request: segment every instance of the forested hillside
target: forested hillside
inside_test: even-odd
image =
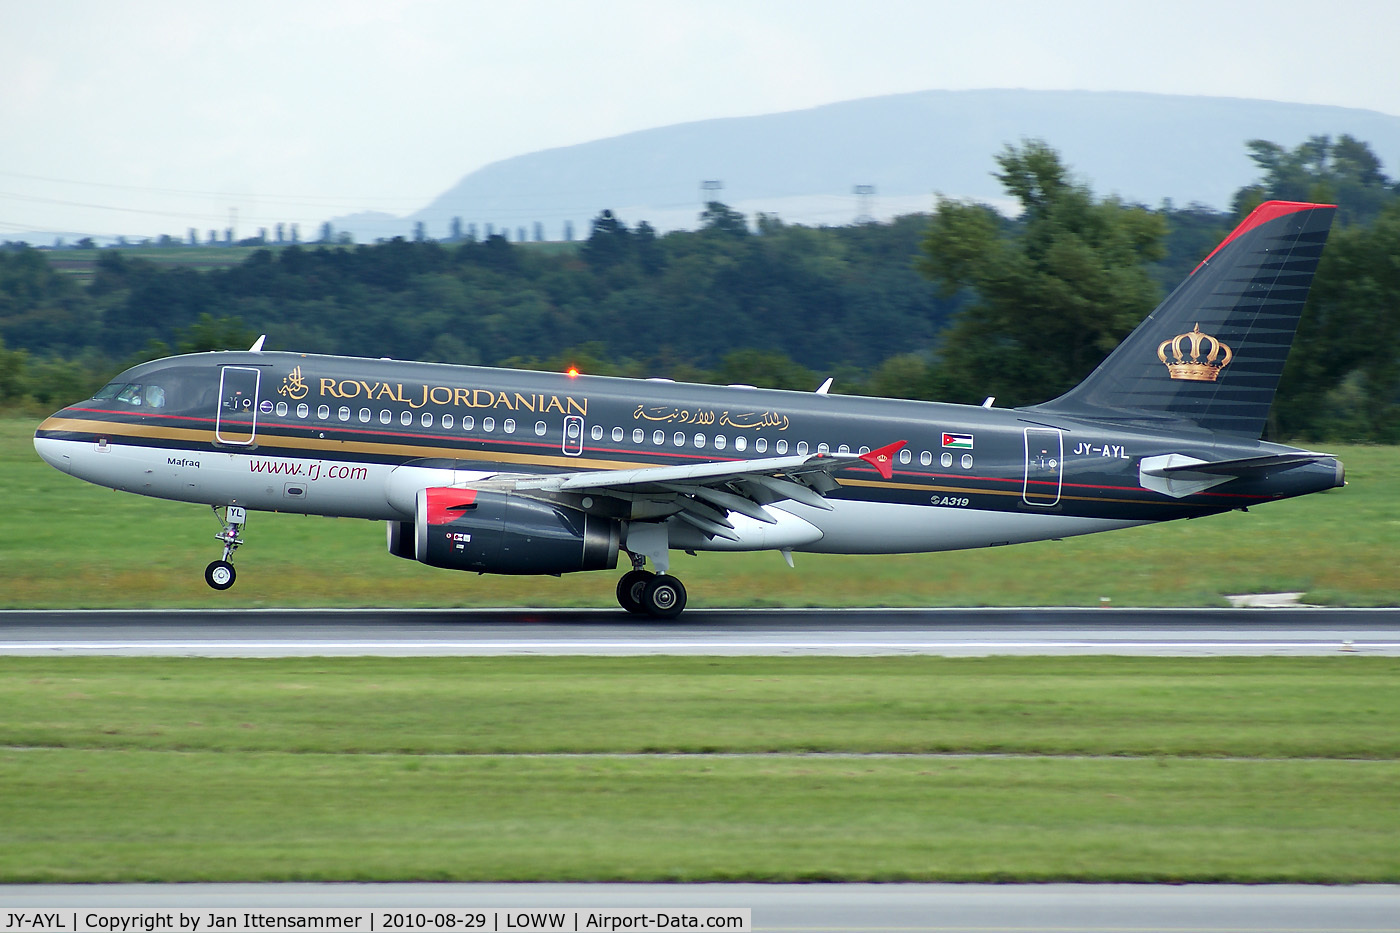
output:
[[[1364,142],[1318,137],[1292,151],[1260,140],[1249,144],[1261,178],[1238,194],[1232,215],[1164,204],[1154,210],[1096,197],[1044,143],[1028,141],[996,155],[997,178],[1024,210],[1014,222],[980,205],[940,199],[932,213],[844,227],[797,227],[768,214],[748,219],[720,203],[709,204],[698,231],[656,235],[649,224],[599,213],[586,241],[576,244],[513,244],[500,237],[454,244],[397,240],[373,245],[264,248],[231,268],[199,271],[135,259],[118,249],[101,250],[84,279],[55,269],[48,253],[22,247],[0,252],[0,404],[54,407],[82,396],[126,364],[172,352],[247,346],[261,332],[273,349],[550,368],[576,363],[590,371],[806,388],[835,373],[836,390],[978,402],[989,394],[1012,406],[1051,398],[1084,376],[1251,207],[1268,197],[1333,201],[1342,206],[1286,376],[1270,433],[1278,437],[1400,441],[1400,195]]]

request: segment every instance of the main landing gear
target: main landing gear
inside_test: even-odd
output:
[[[245,508],[231,505],[226,507],[225,516],[219,517],[219,506],[214,506],[214,511],[221,523],[223,529],[215,536],[223,545],[223,557],[208,564],[205,570],[205,580],[210,587],[220,591],[229,589],[236,581],[236,572],[231,560],[234,551],[244,543],[239,534],[246,520]]]
[[[617,599],[622,608],[632,613],[648,615],[655,618],[668,619],[677,617],[685,607],[687,600],[686,590],[680,580],[668,574],[657,574],[643,569],[644,557],[628,553],[634,568],[622,576],[617,587]]]

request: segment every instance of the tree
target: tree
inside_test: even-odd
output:
[[[665,264],[665,257],[659,246],[655,230],[649,222],[643,220],[637,225],[633,238],[633,245],[637,261],[642,271],[650,275],[660,272]]]
[[[1400,313],[1400,262],[1400,201],[1392,201],[1370,227],[1355,225],[1332,230],[1281,383],[1275,410],[1278,436],[1314,440],[1344,440],[1394,443],[1400,440]]]
[[[17,401],[22,395],[28,354],[23,350],[6,350],[3,338],[0,338],[0,403]]]
[[[702,232],[737,237],[749,236],[749,229],[743,214],[730,208],[721,202],[707,202],[705,210],[700,215]]]
[[[1344,223],[1368,223],[1375,219],[1385,205],[1396,199],[1394,184],[1381,170],[1381,163],[1368,144],[1344,133],[1335,142],[1327,135],[1313,136],[1290,151],[1276,143],[1260,139],[1250,140],[1247,145],[1252,159],[1263,175],[1259,181],[1240,190],[1233,199],[1236,212],[1241,218],[1260,203],[1270,199],[1335,203],[1339,208],[1339,219]]]
[[[1076,384],[1151,310],[1160,296],[1148,265],[1164,256],[1165,223],[1160,216],[1114,199],[1097,200],[1086,186],[1074,182],[1058,154],[1041,140],[1025,140],[1020,147],[1008,146],[995,158],[1002,171],[996,175],[1023,208],[1019,223],[1012,225],[984,205],[941,199],[923,244],[920,270],[939,283],[945,298],[966,289],[973,298],[945,332],[938,354],[940,392],[951,399],[974,402],[993,394],[1010,406],[1051,399]]]
[[[589,237],[581,249],[581,256],[596,272],[628,262],[632,255],[632,235],[626,224],[616,217],[612,211],[605,209],[593,220]]]

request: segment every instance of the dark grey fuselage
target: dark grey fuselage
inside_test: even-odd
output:
[[[1060,537],[1241,508],[1341,485],[1341,465],[1330,459],[1237,477],[1193,495],[1168,495],[1143,485],[1143,459],[1173,455],[1216,463],[1293,452],[1293,448],[1209,431],[1175,421],[1129,423],[1080,420],[1047,412],[758,389],[276,352],[224,352],[171,358],[137,366],[121,377],[132,385],[159,387],[159,406],[148,398],[91,400],[56,413],[36,433],[36,447],[48,462],[91,482],[157,497],[257,509],[404,521],[413,519],[411,493],[422,485],[451,485],[502,474],[541,474],[755,459],[783,455],[859,452],[906,440],[888,480],[867,466],[839,470],[829,512],[790,501],[780,508],[795,520],[785,529],[741,526],[738,542],[675,528],[670,546],[692,549],[758,549],[776,547],[846,553],[887,553],[976,547]]]

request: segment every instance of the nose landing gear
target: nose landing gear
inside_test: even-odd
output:
[[[223,545],[223,558],[210,562],[205,569],[205,580],[210,587],[221,591],[230,588],[236,580],[236,572],[231,560],[234,551],[244,543],[240,536],[241,530],[246,521],[245,508],[231,505],[226,507],[225,516],[219,517],[219,506],[214,506],[214,511],[221,523],[223,529],[215,536]]]

